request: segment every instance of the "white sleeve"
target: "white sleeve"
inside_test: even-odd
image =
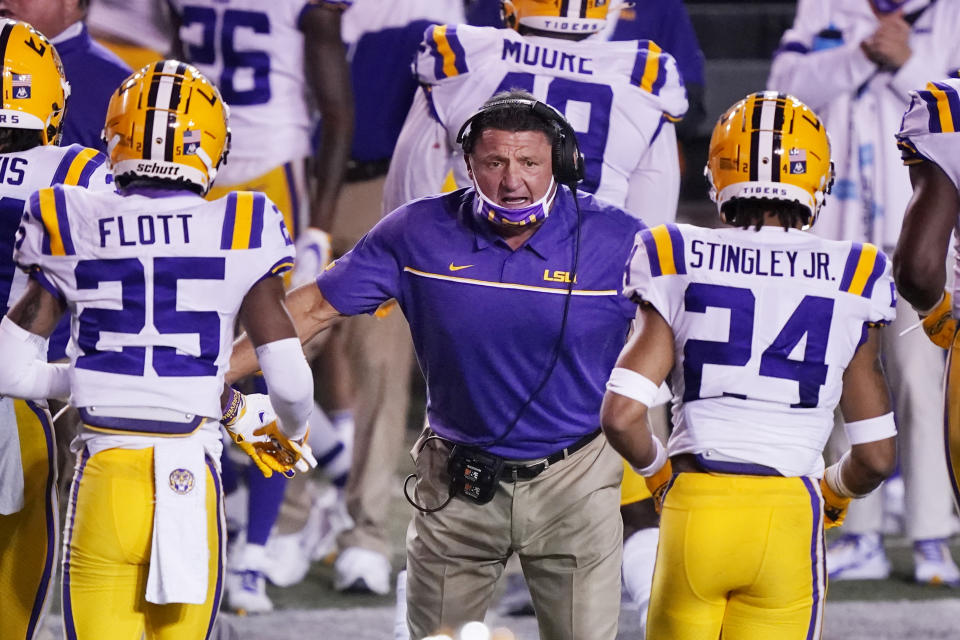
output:
[[[785,92],[794,95],[816,111],[821,110],[839,95],[849,94],[862,84],[877,70],[877,66],[867,58],[860,47],[860,42],[845,42],[836,47],[814,51],[814,40],[821,31],[829,26],[830,5],[823,0],[799,0],[794,26],[785,32],[773,60],[767,85],[767,89]]]
[[[0,394],[15,397],[34,400],[41,400],[49,398],[67,399],[70,394],[69,365],[47,363],[46,358],[46,339],[27,331],[5,316],[0,323],[0,351],[3,355],[4,364],[0,369]]]
[[[261,345],[255,350],[267,384],[270,401],[278,418],[279,427],[288,438],[299,440],[306,433],[309,418],[313,410],[313,379],[298,338],[288,338]]]
[[[440,193],[444,178],[450,167],[452,153],[444,127],[434,116],[424,90],[418,90],[402,128],[392,157],[384,188],[383,212],[387,213],[414,199]]]
[[[672,328],[677,315],[685,284],[686,267],[684,257],[684,240],[680,227],[672,223],[642,230],[637,233],[624,278],[623,295],[638,304],[645,302],[654,307]]]
[[[674,124],[665,120],[659,132],[653,142],[641,158],[630,177],[624,209],[633,216],[639,218],[649,227],[675,221],[676,217],[680,185],[679,160],[675,128]]]

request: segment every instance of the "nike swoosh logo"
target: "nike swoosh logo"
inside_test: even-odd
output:
[[[451,262],[449,266],[449,270],[452,271],[457,271],[468,268],[469,268],[475,265],[465,265],[459,266],[455,265]]]

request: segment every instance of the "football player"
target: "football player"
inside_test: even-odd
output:
[[[459,25],[434,26],[427,29],[414,67],[423,90],[417,93],[399,138],[385,186],[384,209],[388,212],[413,199],[470,183],[459,153],[459,126],[489,97],[502,90],[524,89],[561,112],[573,126],[586,159],[586,177],[578,187],[624,209],[648,224],[675,220],[680,179],[674,123],[687,111],[686,95],[673,58],[652,41],[605,42],[599,34],[606,24],[609,10],[618,13],[622,4],[591,0],[575,3],[546,3],[533,0],[503,0],[502,9],[505,29]],[[624,574],[650,575],[656,542],[655,515],[642,501],[649,497],[641,482],[628,483],[623,498],[626,533],[647,529],[633,541],[624,557],[635,561]],[[522,610],[529,599],[511,579],[505,609]],[[638,607],[646,606],[646,591],[642,580],[626,584]]]
[[[354,120],[351,84],[340,30],[343,11],[351,0],[231,0],[172,0],[169,4],[178,27],[179,42],[186,60],[212,79],[231,108],[232,145],[230,159],[207,198],[216,199],[237,188],[264,192],[279,208],[297,244],[295,281],[310,282],[330,257],[329,235],[336,202],[349,155]],[[250,613],[273,609],[264,587],[264,572],[268,565],[265,546],[277,518],[286,483],[282,477],[267,480],[249,466],[244,473],[252,497],[243,544],[236,545],[234,572],[227,585],[229,607]],[[318,418],[311,437],[328,476],[342,487],[350,464],[349,433],[342,434]],[[322,152],[314,156],[315,107],[321,112]],[[236,582],[237,575],[245,575],[247,580]]]
[[[600,420],[613,446],[644,476],[661,506],[661,533],[647,623],[648,637],[681,640],[715,640],[718,636],[744,638],[820,638],[826,579],[823,569],[824,528],[840,524],[851,499],[871,493],[894,468],[896,429],[878,353],[880,329],[895,317],[895,296],[889,261],[874,245],[826,240],[802,231],[814,222],[832,181],[829,140],[818,116],[793,96],[768,91],[746,97],[721,116],[711,139],[706,172],[723,221],[735,228],[715,230],[685,225],[664,225],[639,232],[625,278],[625,293],[637,303],[639,327],[621,354],[608,382]],[[674,429],[666,448],[647,428],[646,413],[666,377],[672,381]],[[840,461],[824,470],[822,453],[839,402],[852,448]]]
[[[195,68],[173,59],[147,66],[127,79],[112,95],[103,132],[118,192],[96,192],[66,185],[42,189],[29,196],[13,257],[30,276],[27,289],[0,324],[0,349],[6,361],[0,376],[0,393],[20,397],[69,397],[85,424],[74,444],[78,457],[67,515],[61,601],[68,638],[209,637],[219,604],[223,574],[221,496],[219,475],[221,394],[236,318],[253,337],[278,421],[264,428],[260,438],[278,442],[286,465],[300,464],[312,401],[312,378],[284,305],[282,273],[292,268],[292,242],[279,211],[264,194],[238,191],[212,202],[203,199],[228,151],[227,109],[218,91]],[[47,364],[42,358],[44,340],[64,312],[71,315],[70,365]],[[226,422],[243,415],[237,395],[230,392]]]
[[[0,19],[0,54],[4,89],[0,112],[0,315],[7,313],[9,302],[17,300],[26,286],[27,276],[16,270],[12,254],[25,204],[33,191],[56,184],[71,184],[98,190],[114,190],[104,154],[78,145],[58,146],[61,135],[65,105],[70,92],[57,51],[45,37],[26,23]],[[43,394],[28,401],[0,397],[0,541],[0,599],[4,600],[0,640],[33,638],[40,627],[56,563],[59,524],[56,487],[56,452],[52,422]]]
[[[959,345],[955,337],[957,310],[956,305],[958,280],[955,275],[960,269],[960,259],[955,259],[952,292],[944,289],[947,279],[946,268],[951,232],[960,225],[960,158],[957,147],[960,122],[960,81],[956,77],[926,84],[923,89],[911,92],[911,100],[897,137],[904,163],[909,166],[913,195],[905,214],[903,226],[893,258],[894,273],[899,291],[921,316],[926,333],[934,343],[948,350],[945,420],[948,468],[955,499],[960,505],[960,372]]]

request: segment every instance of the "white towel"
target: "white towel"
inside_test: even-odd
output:
[[[9,515],[20,511],[24,504],[24,482],[22,464],[20,452],[20,445],[13,399],[0,397],[0,515]]]
[[[196,442],[185,439],[169,439],[154,445],[155,484],[156,490],[151,558],[146,591],[146,600],[156,604],[181,603],[202,604],[207,600],[209,552],[207,536],[206,491],[206,467],[203,447]]]

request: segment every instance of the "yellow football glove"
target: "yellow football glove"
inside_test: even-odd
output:
[[[852,498],[840,496],[831,489],[825,479],[821,477],[820,486],[824,502],[824,528],[828,529],[839,526],[844,522],[847,511]]]
[[[662,510],[665,494],[673,475],[672,464],[669,457],[665,464],[654,475],[644,478],[645,483],[653,498],[656,513],[660,514]]]
[[[921,315],[923,329],[930,340],[935,344],[945,349],[949,349],[957,328],[957,322],[952,313],[952,297],[949,291],[945,291],[939,303],[925,315]]]
[[[247,396],[233,389],[227,408],[224,411],[221,422],[233,441],[250,457],[264,476],[268,478],[272,476],[273,471],[265,459],[265,454],[255,446],[259,440],[259,444],[270,444],[269,438],[255,434],[255,430],[277,419],[268,398],[265,394],[251,394]]]
[[[318,464],[307,441],[309,434],[309,427],[302,438],[298,440],[289,439],[282,431],[275,420],[258,428],[254,432],[254,436],[258,436],[258,441],[253,445],[262,461],[273,470],[281,473],[288,478],[293,477],[297,471],[308,472]]]

